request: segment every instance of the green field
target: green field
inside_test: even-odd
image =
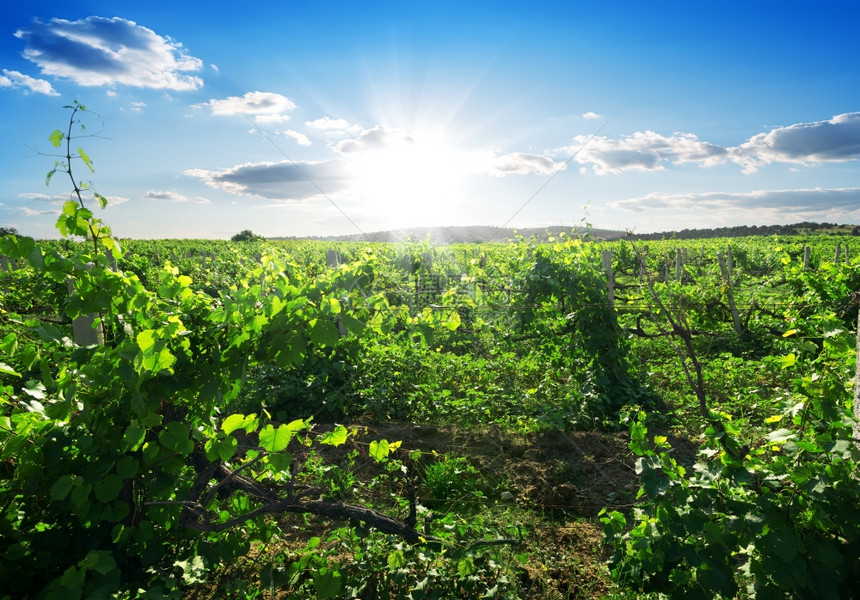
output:
[[[0,336],[0,508],[1,597],[374,598],[555,598],[642,597],[641,589],[689,597],[850,597],[859,570],[857,451],[850,441],[860,270],[860,239],[847,235],[599,242],[585,236],[500,244],[123,240],[101,244],[8,237],[2,241]],[[99,343],[76,339],[73,320],[94,314]],[[608,265],[615,290],[610,302]]]

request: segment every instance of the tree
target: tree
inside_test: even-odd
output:
[[[19,236],[19,233],[16,228],[12,227],[0,227],[0,237],[8,235]]]
[[[246,229],[232,236],[231,241],[236,242],[243,242],[260,241],[264,239],[263,237],[253,233],[250,229]]]

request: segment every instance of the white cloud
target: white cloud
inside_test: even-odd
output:
[[[757,134],[738,147],[730,149],[732,160],[743,166],[746,173],[755,172],[760,166],[776,162],[802,164],[829,162],[843,162],[860,158],[860,112],[839,114],[829,120],[798,124],[776,128],[767,133]]]
[[[333,145],[333,149],[338,152],[344,154],[349,154],[386,149],[400,145],[407,144],[412,144],[414,141],[412,137],[402,130],[395,128],[389,128],[388,126],[380,124],[370,129],[363,130],[358,137],[349,139],[342,140]]]
[[[217,170],[191,169],[184,171],[184,175],[198,178],[211,188],[223,190],[237,195],[254,196],[275,200],[304,200],[317,197],[322,193],[331,194],[344,188],[349,174],[344,164],[339,160],[329,161],[296,163],[291,161],[254,163],[248,163]]]
[[[490,157],[486,162],[485,172],[496,177],[503,177],[514,174],[518,175],[535,174],[549,175],[564,170],[567,164],[558,162],[545,155],[518,153],[512,153],[504,155]]]
[[[3,68],[0,78],[0,87],[21,88],[25,88],[31,92],[39,93],[51,96],[61,96],[52,86],[48,81],[34,78],[16,71],[11,71]]]
[[[307,135],[301,133],[294,130],[284,130],[286,131],[279,132],[286,137],[294,139],[298,145],[303,146],[310,146],[311,142]]]
[[[45,202],[54,204],[58,206],[62,206],[71,199],[77,201],[73,194],[60,194],[50,195],[39,193],[20,193],[18,197],[39,202]],[[108,206],[118,205],[129,201],[129,198],[118,196],[104,196],[108,202]],[[85,203],[97,206],[98,204],[93,198],[85,199]]]
[[[19,207],[19,214],[29,217],[43,215],[54,215],[58,213],[58,210],[42,210],[40,211],[31,209],[27,207]]]
[[[722,216],[731,214],[737,221],[763,222],[767,220],[777,222],[812,220],[835,220],[849,223],[860,218],[860,188],[807,188],[786,190],[757,190],[745,192],[715,192],[680,194],[652,193],[645,196],[609,203],[613,208],[640,213],[659,211],[711,211]]]
[[[213,115],[246,115],[253,116],[257,121],[266,123],[287,121],[291,118],[283,113],[295,109],[296,105],[288,98],[277,93],[255,91],[247,93],[240,97],[234,96],[219,100],[213,99],[196,107],[207,106]]]
[[[120,110],[130,112],[141,112],[143,108],[147,107],[147,103],[137,101],[135,102],[131,102],[129,106],[120,109]]]
[[[17,195],[18,197],[43,202],[51,202],[61,204],[70,199],[68,194],[60,194],[50,195],[39,193],[22,193]]]
[[[189,198],[181,194],[171,191],[153,191],[151,190],[146,192],[141,196],[143,199],[154,200],[161,200],[180,203],[185,203],[189,202],[205,204],[211,203],[208,199],[201,197]]]
[[[698,162],[707,167],[726,161],[727,150],[719,146],[698,140],[696,135],[688,133],[676,133],[671,136],[664,136],[651,131],[644,131],[617,139],[580,135],[573,138],[573,144],[563,150],[575,157],[576,162],[591,167],[596,174],[619,173],[632,170],[662,170],[666,161],[678,164]]]
[[[327,116],[311,121],[305,122],[305,125],[313,129],[328,130],[342,131],[342,132],[355,130],[360,128],[359,126],[351,124],[344,119],[334,119]]]
[[[603,115],[590,111],[581,115],[583,119],[591,120],[595,120],[602,119]]]
[[[181,44],[126,19],[92,16],[82,20],[72,21],[54,18],[47,22],[35,19],[29,27],[19,29],[14,35],[27,43],[22,55],[39,66],[42,74],[71,79],[81,86],[127,85],[136,87],[183,91],[197,89],[203,85],[203,79],[186,73],[202,69],[201,60],[185,54]]]
[[[666,136],[650,131],[638,132],[615,139],[604,137],[575,136],[573,144],[558,151],[574,156],[576,161],[598,174],[616,174],[628,171],[664,170],[667,164],[697,163],[705,167],[731,162],[740,165],[745,173],[754,173],[762,166],[773,163],[782,163],[807,165],[860,159],[860,112],[840,114],[828,120],[775,128],[769,132],[756,134],[738,146],[728,148],[700,140],[695,134],[679,132]]]

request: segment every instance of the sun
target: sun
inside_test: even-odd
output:
[[[465,199],[464,183],[469,170],[469,162],[465,153],[439,133],[428,130],[407,132],[402,130],[383,129],[383,134],[373,138],[374,143],[359,153],[350,161],[354,180],[353,191],[363,208],[373,220],[394,227],[449,224],[455,221],[452,213]]]

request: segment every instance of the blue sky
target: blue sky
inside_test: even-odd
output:
[[[596,227],[648,232],[687,228],[822,221],[860,224],[860,66],[857,41],[860,3],[850,2],[408,2],[153,2],[18,2],[5,8],[0,34],[0,110],[3,116],[0,223],[36,237],[55,237],[54,221],[69,193],[68,182],[56,177],[47,188],[44,175],[54,165],[48,135],[68,122],[63,106],[77,99],[100,118],[87,121],[90,138],[77,140],[95,162],[93,175],[78,164],[76,174],[111,201],[99,214],[119,236],[142,238],[227,238],[245,228],[266,236],[343,234],[412,226],[489,225],[521,227],[578,224],[585,218]]]

